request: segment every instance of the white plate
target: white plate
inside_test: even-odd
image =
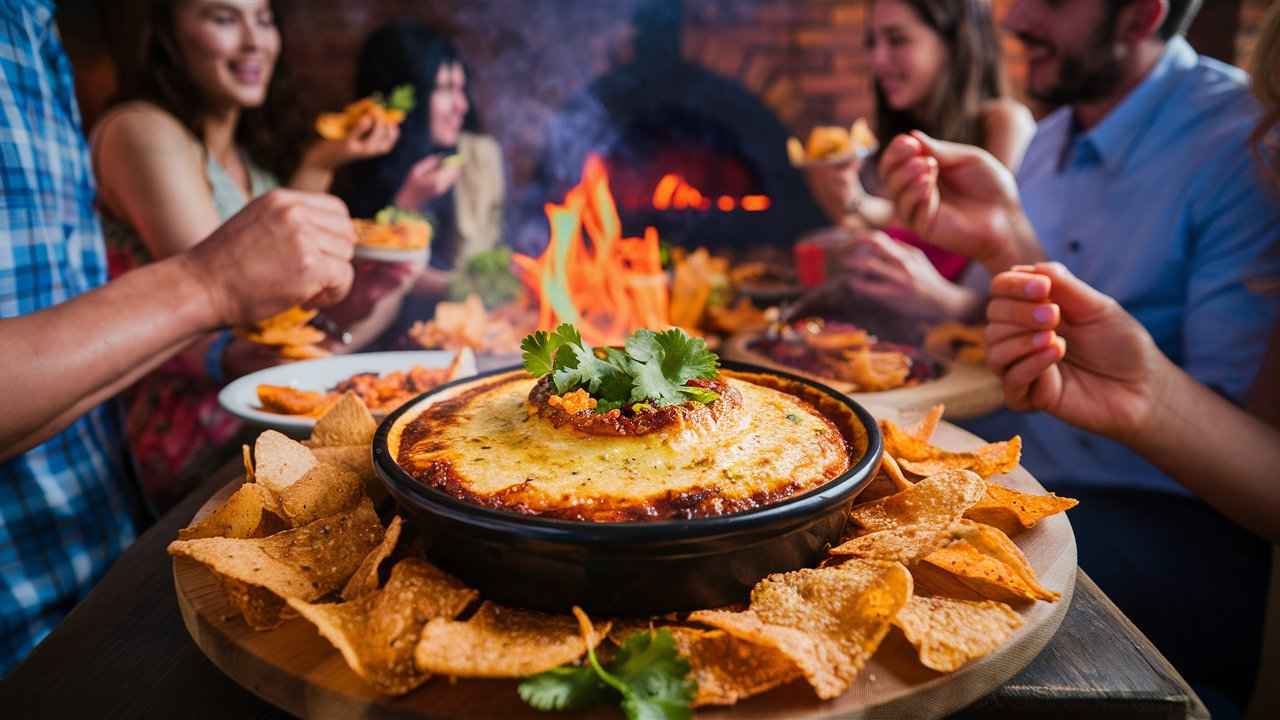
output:
[[[257,386],[261,384],[282,385],[304,390],[323,392],[355,374],[366,372],[384,373],[408,369],[417,364],[431,369],[448,367],[454,356],[454,351],[431,351],[381,352],[335,356],[296,362],[269,368],[241,377],[224,387],[217,396],[222,407],[243,420],[289,433],[308,433],[315,424],[315,418],[284,415],[262,410],[257,395]],[[473,376],[476,372],[474,354],[465,351],[459,369],[459,377]]]
[[[381,262],[413,264],[420,266],[426,265],[429,255],[429,248],[415,249],[397,249],[376,247],[356,244],[353,249],[354,257]]]

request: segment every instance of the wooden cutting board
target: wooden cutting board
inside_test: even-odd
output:
[[[533,720],[622,717],[615,708],[598,708],[582,713],[540,713],[525,705],[516,695],[516,680],[456,680],[437,676],[415,691],[397,699],[378,695],[348,668],[337,651],[306,621],[298,617],[269,632],[253,632],[228,605],[220,585],[205,567],[186,558],[174,558],[173,569],[177,600],[186,626],[197,646],[228,676],[263,699],[301,718],[526,718]],[[894,630],[846,694],[828,702],[819,701],[805,682],[798,681],[730,707],[700,709],[698,718],[716,718],[825,720],[837,718],[936,718],[952,713],[994,690],[1026,666],[1050,640],[1065,615],[1071,599],[1076,573],[1076,544],[1068,517],[1059,513],[1014,538],[1035,569],[1043,586],[1063,595],[1057,603],[1038,602],[1020,611],[1025,623],[1012,639],[987,657],[948,675],[920,667],[912,647]],[[982,444],[980,439],[947,423],[941,423],[933,440],[938,446],[964,451]],[[1030,474],[1022,468],[991,479],[1012,488],[1035,493],[1045,492]],[[236,482],[216,494],[196,513],[198,519],[219,505],[239,486]],[[903,422],[914,421],[912,413],[869,407],[875,415]]]

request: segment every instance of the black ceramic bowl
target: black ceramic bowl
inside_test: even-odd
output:
[[[519,368],[500,369],[438,387],[403,406],[383,420],[373,440],[374,466],[405,517],[429,538],[428,558],[497,603],[560,612],[577,605],[594,614],[630,616],[713,607],[746,601],[755,582],[772,573],[813,566],[842,534],[850,505],[878,469],[883,442],[876,423],[865,409],[839,392],[808,379],[747,364],[724,361],[723,369],[776,377],[819,397],[822,407],[839,410],[846,422],[860,424],[867,449],[846,472],[820,487],[772,505],[728,515],[679,521],[600,523],[545,518],[476,506],[416,481],[396,463],[387,445],[391,427],[425,400],[456,386],[472,384]]]

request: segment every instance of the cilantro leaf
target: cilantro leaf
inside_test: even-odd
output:
[[[527,704],[539,710],[574,710],[609,701],[613,696],[611,689],[602,682],[591,667],[563,666],[524,679],[517,687],[518,694]]]
[[[718,358],[707,349],[704,340],[690,337],[680,330],[675,328],[659,333],[640,329],[627,340],[626,351],[632,362],[632,373],[635,378],[631,396],[632,401],[651,401],[660,406],[684,403],[686,399],[684,383],[693,378],[710,378],[716,376]]]
[[[389,99],[385,104],[388,109],[409,112],[415,106],[415,93],[413,85],[406,83],[395,87],[391,92]]]
[[[589,649],[586,667],[564,666],[523,680],[518,689],[521,698],[536,709],[577,709],[592,704],[620,699],[620,706],[628,720],[687,720],[692,717],[690,705],[697,692],[697,682],[690,677],[690,664],[678,652],[671,632],[665,629],[634,634],[624,642],[607,669],[601,665],[593,649]]]
[[[718,360],[716,355],[707,349],[705,341],[700,338],[691,337],[678,328],[674,328],[655,335],[655,340],[661,349],[663,374],[676,384],[683,384],[693,378],[714,378],[717,372]]]
[[[681,392],[690,399],[705,404],[710,404],[720,398],[719,394],[711,390],[705,388],[689,386],[680,387]]]
[[[539,330],[525,337],[521,342],[522,358],[526,371],[535,377],[541,377],[554,371],[557,365],[563,363],[563,355],[559,352],[563,346],[574,343],[581,344],[581,338],[576,328],[566,323],[559,326],[551,333]]]

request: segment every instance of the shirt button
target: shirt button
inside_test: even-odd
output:
[[[1081,249],[1081,243],[1077,240],[1071,240],[1068,244],[1068,250],[1073,253],[1078,253]]]

